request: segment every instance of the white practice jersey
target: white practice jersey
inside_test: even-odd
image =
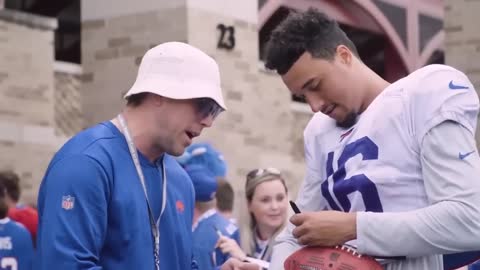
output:
[[[448,244],[432,244],[431,238],[419,240],[408,235],[422,235],[421,231],[413,232],[416,228],[400,220],[409,220],[414,223],[413,217],[420,215],[414,211],[447,199],[448,195],[440,196],[430,189],[425,181],[425,172],[422,172],[422,143],[427,133],[433,128],[446,121],[452,121],[463,126],[469,135],[475,133],[480,102],[473,86],[464,74],[450,67],[442,65],[432,65],[420,69],[392,84],[379,95],[359,117],[358,121],[353,127],[348,129],[337,127],[334,120],[320,113],[315,114],[306,128],[304,133],[307,173],[296,202],[302,211],[334,210],[357,213],[357,240],[347,243],[357,247],[360,253],[379,256],[408,256],[407,260],[388,264],[385,269],[442,269],[441,256],[432,254],[452,252],[462,249],[457,247],[449,248]],[[290,224],[278,238],[279,244],[275,247],[272,262],[274,270],[280,269],[286,256],[299,247],[290,233],[294,226]],[[404,213],[400,216],[387,216],[395,213]],[[442,235],[438,235],[438,243],[442,243]],[[377,237],[385,237],[384,241],[379,241]],[[458,158],[460,151],[453,154]],[[450,188],[445,184],[442,190]]]

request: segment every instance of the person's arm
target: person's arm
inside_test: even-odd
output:
[[[431,129],[424,137],[422,145],[421,158],[422,170],[425,186],[431,205],[418,210],[400,213],[375,213],[361,212],[357,213],[357,235],[359,252],[367,254],[383,256],[394,256],[403,255],[415,257],[432,254],[450,253],[471,250],[480,249],[480,184],[480,160],[474,137],[471,131],[456,122],[446,121]]]
[[[41,185],[38,202],[39,208],[39,226],[37,244],[38,259],[36,269],[40,270],[61,269],[81,269],[98,270],[102,269],[99,258],[107,230],[107,223],[109,190],[107,176],[98,162],[86,156],[78,155],[60,160],[49,169]]]
[[[297,197],[296,203],[301,211],[317,211],[322,210],[326,207],[326,203],[321,191],[321,183],[322,179],[320,175],[318,163],[314,157],[313,151],[313,146],[310,142],[311,136],[310,137],[306,131],[304,148],[305,153],[306,167],[306,175]],[[276,237],[269,268],[271,270],[283,270],[284,268],[283,264],[286,258],[301,247],[297,240],[292,234],[292,230],[296,227],[287,220],[287,224],[281,233]]]
[[[241,245],[240,238],[241,240],[240,235],[240,233],[238,227],[232,235],[231,238],[235,240],[239,246]]]

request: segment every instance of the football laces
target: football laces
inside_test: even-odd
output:
[[[339,246],[335,246],[336,249],[339,249],[347,252],[352,254],[353,255],[358,257],[359,258],[363,257],[362,256],[362,254],[358,253],[355,248],[352,247],[347,245],[343,245]]]

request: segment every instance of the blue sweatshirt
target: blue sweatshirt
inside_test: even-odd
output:
[[[52,159],[40,187],[38,202],[39,218],[39,226],[37,244],[38,254],[36,264],[38,270],[65,269],[143,270],[154,269],[153,242],[145,195],[133,162],[124,135],[110,122],[105,122],[81,132],[67,142]],[[183,270],[192,268],[192,224],[194,201],[194,193],[191,181],[186,173],[172,156],[163,155],[167,179],[167,202],[165,210],[160,220],[160,270]],[[138,152],[151,207],[157,224],[160,216],[162,200],[162,162],[154,164]]]
[[[207,270],[218,269],[217,267],[222,265],[230,256],[227,254],[223,254],[220,249],[214,249],[219,237],[217,230],[223,235],[233,239],[240,245],[240,241],[239,232],[237,226],[232,223],[213,209],[206,212],[199,218],[198,222],[193,231],[194,257],[200,270]]]
[[[7,269],[30,270],[32,269],[32,263],[34,254],[34,250],[30,233],[24,226],[7,218],[0,219],[0,269]]]

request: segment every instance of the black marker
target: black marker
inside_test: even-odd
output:
[[[295,203],[296,202],[294,202],[290,200],[289,202],[291,207],[292,207],[293,211],[297,214],[301,213],[301,212],[298,207]]]

